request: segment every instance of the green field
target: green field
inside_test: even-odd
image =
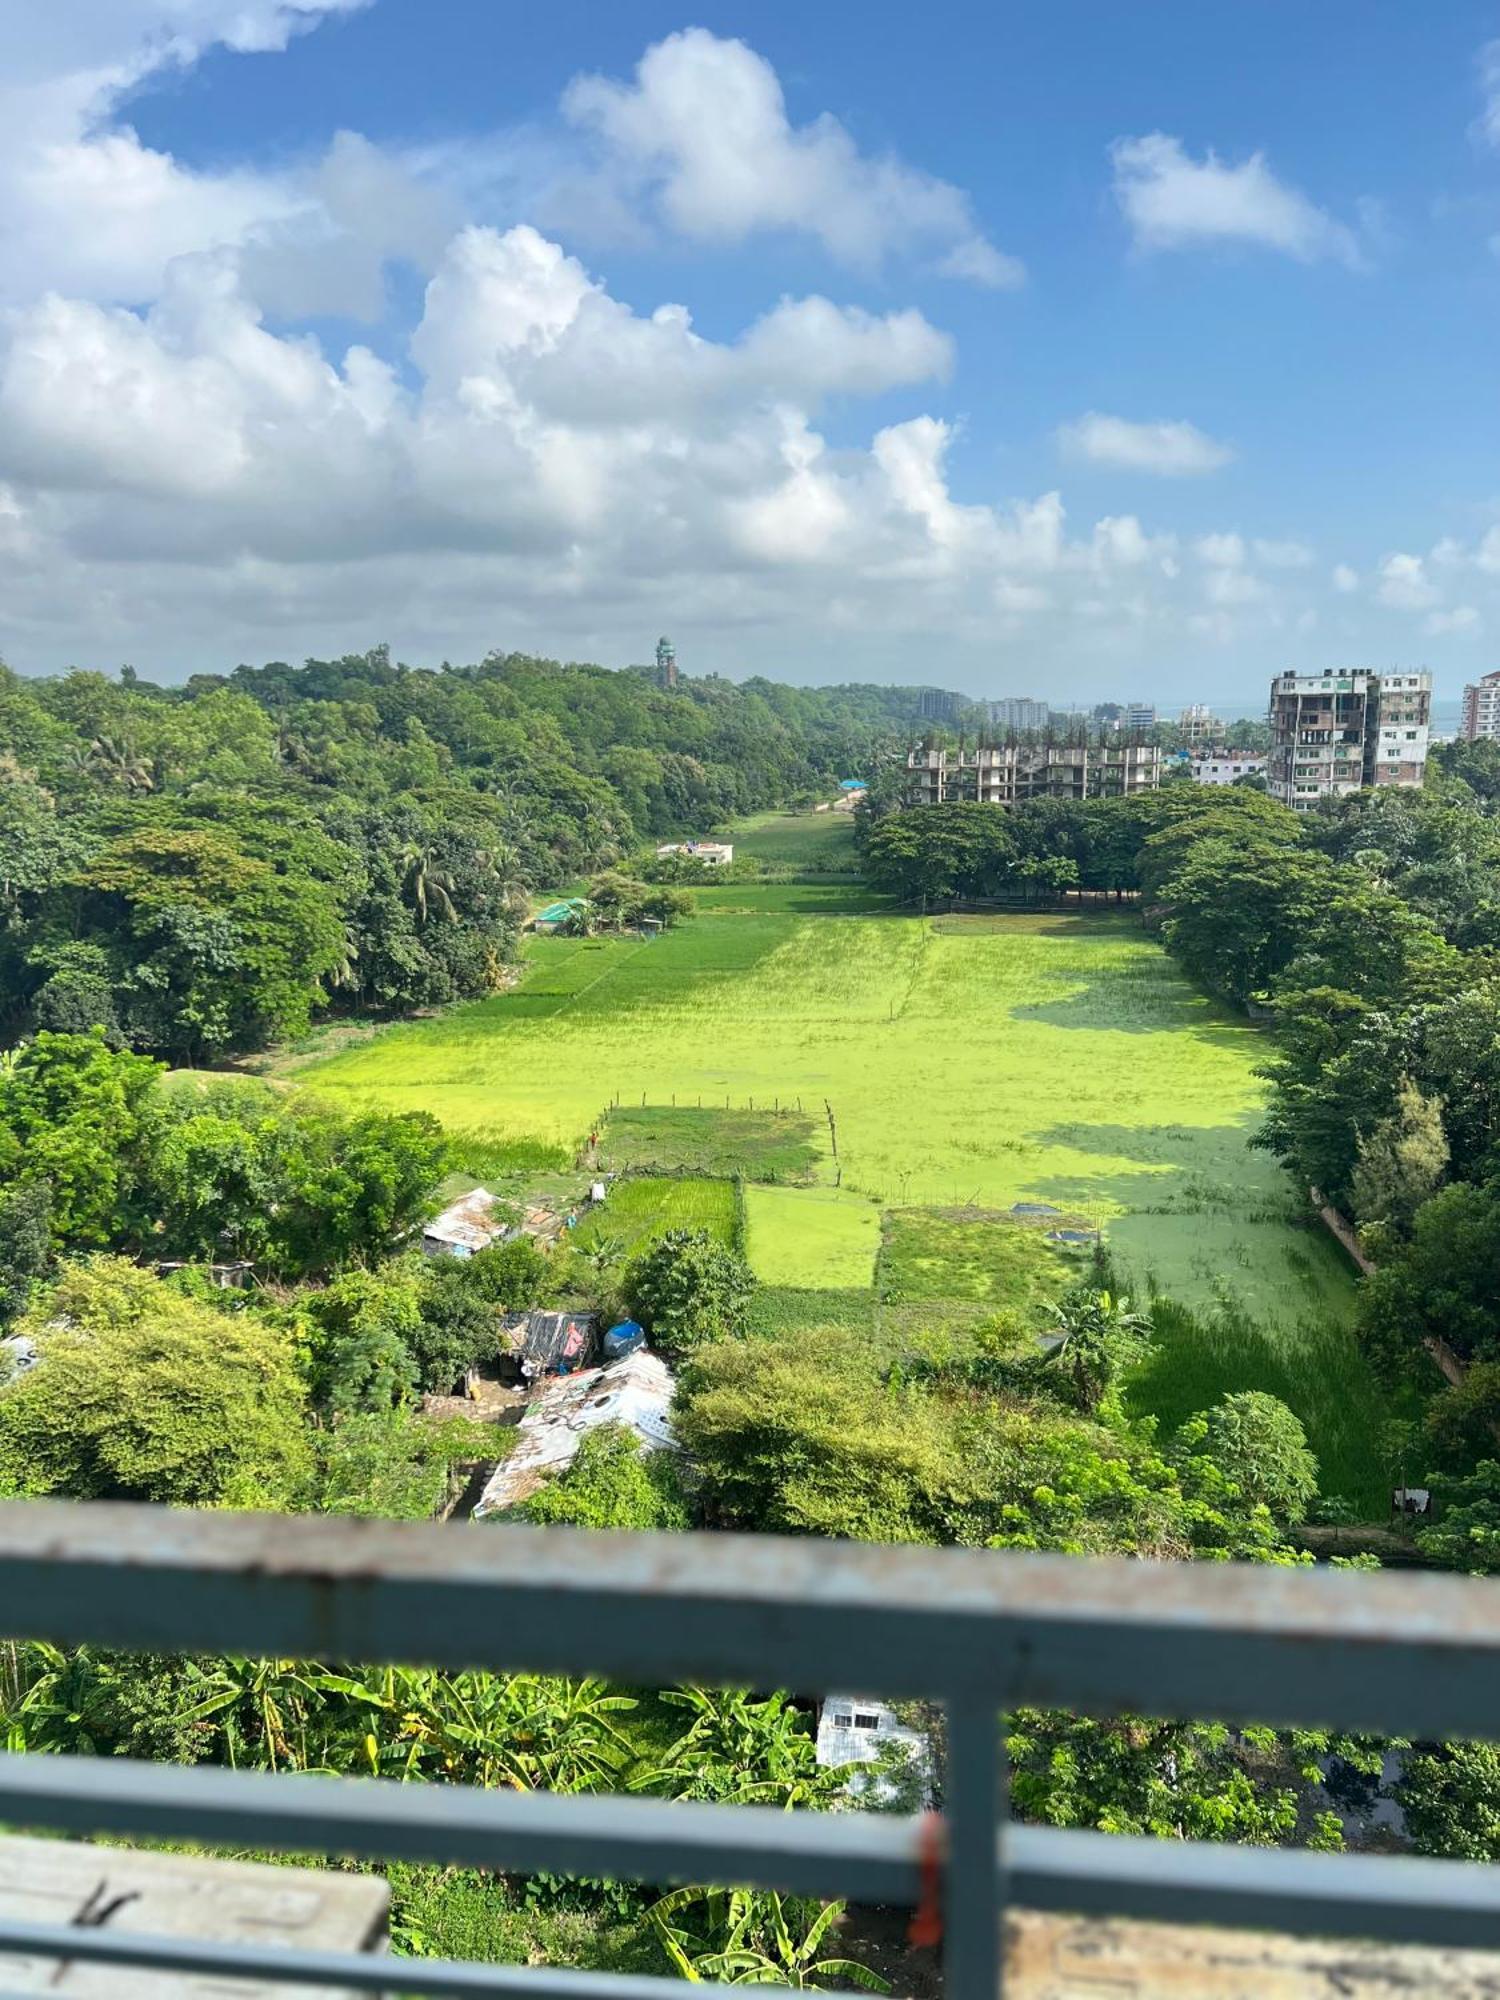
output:
[[[747,1254],[757,1278],[774,1286],[836,1290],[871,1287],[880,1240],[880,1210],[871,1200],[831,1186],[808,1189],[752,1185],[745,1187]]]
[[[573,1243],[585,1252],[606,1239],[614,1242],[621,1255],[628,1256],[672,1229],[704,1230],[727,1247],[735,1238],[735,1200],[733,1184],[723,1180],[632,1177],[615,1181],[604,1205],[585,1216],[572,1234]]]
[[[872,1282],[849,1217],[884,1210],[1004,1211],[1016,1202],[1044,1202],[1105,1228],[1112,1257],[1136,1295],[1164,1294],[1207,1316],[1166,1344],[1146,1400],[1166,1416],[1231,1389],[1276,1384],[1313,1429],[1329,1490],[1373,1496],[1380,1482],[1379,1404],[1349,1330],[1353,1282],[1335,1245],[1309,1227],[1283,1170],[1248,1143],[1260,1117],[1259,1032],[1194,990],[1132,916],[919,917],[874,912],[857,886],[720,884],[698,894],[696,918],[656,941],[531,939],[528,974],[515,992],[392,1029],[305,1072],[308,1085],[334,1097],[433,1111],[455,1132],[575,1147],[609,1105],[687,1109],[804,1107],[820,1188],[746,1189],[751,1255],[763,1279],[796,1295]],[[1024,1304],[1038,1284],[1004,1277],[1017,1243],[973,1232],[901,1250],[899,1220],[888,1226],[883,1287],[904,1258],[908,1287],[922,1257],[929,1267],[906,1297]],[[728,1165],[700,1130],[681,1166]],[[836,1178],[857,1208],[815,1199]],[[898,1302],[880,1307],[887,1331]]]
[[[769,812],[738,822],[725,835],[734,842],[736,859],[754,859],[768,868],[821,872],[854,872],[858,865],[854,841],[854,825],[851,813],[830,811],[792,815]]]

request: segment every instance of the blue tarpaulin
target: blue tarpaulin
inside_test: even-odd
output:
[[[603,1341],[603,1352],[606,1360],[617,1359],[635,1351],[644,1345],[645,1337],[643,1326],[633,1320],[625,1320],[612,1327],[605,1335]]]

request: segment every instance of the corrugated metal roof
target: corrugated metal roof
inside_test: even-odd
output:
[[[671,1372],[662,1358],[643,1349],[608,1365],[549,1380],[520,1423],[512,1451],[491,1476],[473,1512],[476,1519],[503,1511],[529,1496],[548,1474],[559,1473],[572,1463],[584,1436],[607,1423],[622,1423],[634,1432],[645,1450],[674,1446],[670,1423],[670,1407],[676,1384]]]

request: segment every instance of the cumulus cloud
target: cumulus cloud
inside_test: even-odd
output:
[[[1477,632],[1481,624],[1480,614],[1476,608],[1470,605],[1461,605],[1448,610],[1431,612],[1424,622],[1423,630],[1431,636],[1458,635]]]
[[[1441,593],[1429,576],[1425,559],[1415,554],[1396,552],[1383,557],[1378,570],[1377,597],[1381,603],[1392,608],[1407,610],[1422,610],[1437,603]]]
[[[1348,595],[1358,591],[1360,580],[1358,572],[1347,563],[1340,563],[1335,565],[1330,573],[1330,579],[1334,589],[1341,594]]]
[[[289,218],[307,205],[307,196],[286,176],[248,170],[190,171],[169,155],[146,146],[117,113],[126,95],[160,72],[189,65],[215,44],[240,52],[280,50],[292,35],[328,16],[355,10],[366,0],[71,0],[68,6],[13,8],[7,22],[5,75],[0,84],[0,296],[26,297],[45,287],[137,303],[153,296],[172,257],[242,239],[257,226]]]
[[[1238,164],[1225,163],[1210,149],[1201,160],[1192,157],[1178,138],[1160,132],[1116,141],[1111,150],[1115,197],[1139,250],[1174,250],[1221,243],[1239,243],[1278,251],[1307,264],[1329,258],[1358,269],[1363,261],[1357,234],[1276,176],[1259,151]]]
[[[1478,134],[1491,146],[1500,147],[1500,40],[1491,40],[1480,48],[1477,63],[1482,100],[1482,108],[1477,124]]]
[[[1137,422],[1091,411],[1078,420],[1061,428],[1057,436],[1066,455],[1093,463],[1169,477],[1208,473],[1232,461],[1234,452],[1186,421]]]
[[[1025,275],[1018,261],[996,249],[977,226],[965,193],[892,157],[865,155],[845,128],[827,113],[800,127],[789,119],[780,81],[771,65],[745,43],[691,27],[648,48],[630,83],[596,75],[577,77],[564,96],[564,116],[599,142],[610,179],[622,178],[676,230],[699,241],[738,243],[763,230],[798,231],[814,236],[841,262],[871,269],[893,254],[929,253],[943,272],[990,287],[1015,286]]]

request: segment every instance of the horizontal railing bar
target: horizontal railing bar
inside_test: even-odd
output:
[[[1495,1727],[1495,1675],[1500,1663],[1500,1589],[1487,1581],[1403,1572],[1398,1576],[1239,1564],[1160,1563],[735,1536],[731,1561],[721,1537],[255,1516],[104,1504],[23,1502],[0,1504],[0,1597],[29,1635],[118,1646],[607,1674],[640,1685],[736,1681],[812,1693],[873,1675],[886,1695],[989,1696],[1000,1702],[1291,1724],[1329,1724],[1415,1736],[1480,1735]]]
[[[124,1759],[0,1756],[0,1820],[75,1833],[105,1832],[308,1853],[485,1866],[502,1870],[747,1885],[886,1904],[910,1904],[920,1888],[916,1821],[872,1813],[825,1814],[590,1795],[477,1791],[460,1787],[137,1764]],[[1164,1920],[1263,1925],[1301,1933],[1477,1944],[1494,1937],[1500,1917],[1500,1870],[1466,1863],[1132,1838],[1016,1825],[1004,1834],[1011,1900],[1024,1907]]]
[[[914,1902],[919,1892],[916,1821],[895,1815],[798,1811],[592,1794],[565,1795],[437,1784],[159,1765],[122,1759],[0,1754],[0,1822],[87,1835],[104,1833],[266,1848],[282,1852],[481,1866],[504,1872],[612,1877],[655,1884],[699,1882],[898,1904]]]
[[[580,2000],[682,2000],[682,1981],[667,1977],[358,1955],[261,1944],[225,1944],[117,1930],[34,1924],[0,1916],[0,1972],[4,1953],[18,1953],[89,1964],[110,1964],[184,1975],[269,1980],[294,1985],[419,1997],[423,2000]],[[756,1989],[771,2000],[785,2000],[790,1989],[774,1986]],[[705,1981],[706,1991],[721,1990]]]
[[[1495,1949],[1500,1921],[1500,1869],[1475,1863],[1174,1841],[1015,1825],[1008,1831],[1006,1850],[1010,1899],[1016,1907],[1079,1915],[1270,1930],[1302,1936]]]

